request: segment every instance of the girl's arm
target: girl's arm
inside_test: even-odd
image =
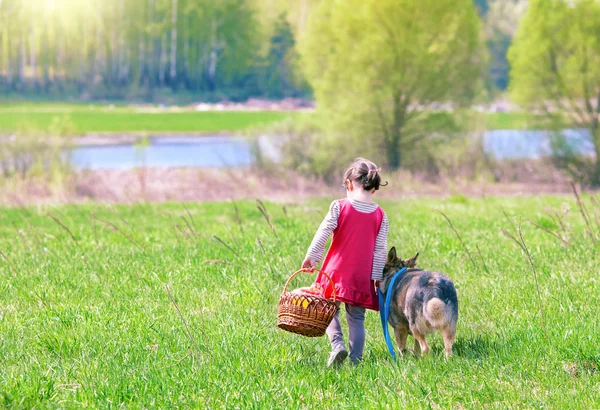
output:
[[[314,269],[316,262],[320,262],[322,260],[326,243],[329,238],[337,227],[338,220],[340,212],[338,201],[333,201],[328,212],[315,235],[307,252],[305,260],[303,264],[303,268],[309,268]]]
[[[376,240],[373,258],[372,280],[377,281],[382,280],[384,267],[385,267],[387,254],[387,239],[389,227],[388,217],[384,214],[384,215],[378,235]]]

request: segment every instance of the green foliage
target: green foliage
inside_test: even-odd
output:
[[[289,94],[287,74],[283,74],[284,82],[269,82],[266,90],[256,86],[264,81],[263,77],[273,80],[274,70],[282,71],[282,64],[276,64],[266,73],[258,70],[266,52],[264,46],[271,37],[265,37],[267,22],[261,23],[260,9],[250,0],[108,0],[98,3],[74,0],[2,0],[0,4],[0,91],[7,92],[108,99],[143,97],[146,101],[155,99],[161,89],[170,88],[174,92],[191,91],[201,98],[244,100],[253,95]],[[280,57],[295,71],[293,53],[294,35],[289,25],[278,29],[273,38],[285,36],[286,57]]]
[[[507,88],[509,79],[509,65],[507,59],[507,52],[517,28],[519,21],[527,6],[528,0],[493,0],[488,4],[489,8],[485,18],[485,32],[487,43],[491,58],[490,65],[490,79],[495,87],[500,90],[504,90]]]
[[[264,95],[269,98],[275,99],[279,99],[287,97],[296,97],[300,96],[306,92],[304,84],[298,69],[298,57],[295,48],[295,37],[288,19],[284,12],[274,23],[272,33],[268,40],[268,46],[264,57],[260,57],[257,61],[254,68],[255,81],[250,86],[256,88],[255,93]]]
[[[270,47],[267,59],[267,69],[265,75],[265,89],[268,96],[275,98],[280,98],[291,95],[295,91],[294,82],[294,68],[296,57],[294,48],[295,44],[294,35],[284,13],[282,14],[275,25],[274,32],[270,42]]]
[[[558,113],[568,118],[574,126],[589,130],[589,138],[595,149],[596,161],[583,161],[591,165],[582,168],[578,167],[577,172],[583,176],[582,182],[600,185],[600,3],[593,0],[533,0],[530,4],[509,51],[509,60],[512,68],[510,89],[513,98],[524,107],[531,110],[542,111],[550,115]]]
[[[483,113],[468,111],[450,112],[429,112],[411,126],[420,128],[418,131],[429,136],[422,143],[413,145],[404,161],[404,166],[412,172],[430,179],[459,177],[469,180],[480,180],[490,178],[493,165],[484,154],[479,136],[484,129],[522,128],[526,124],[532,126],[536,123],[533,116],[522,114]],[[293,169],[308,177],[317,176],[337,185],[340,170],[345,168],[352,159],[359,155],[369,156],[377,163],[385,161],[385,156],[376,154],[366,143],[355,147],[351,143],[341,146],[340,142],[345,136],[331,132],[328,124],[329,118],[321,112],[295,115],[283,121],[253,130],[252,135],[271,135],[271,143],[275,145],[281,154],[279,165],[287,169]],[[266,170],[274,167],[257,147],[257,163]],[[472,134],[463,134],[460,130],[470,129]],[[444,129],[446,133],[440,133],[439,129]]]
[[[75,129],[69,115],[53,115],[47,126],[39,129],[34,127],[28,122],[19,123],[13,133],[0,138],[0,177],[0,186],[9,181],[11,177],[18,176],[23,180],[42,175],[49,176],[48,180],[54,182],[58,179],[62,180],[71,169],[66,158],[63,154],[64,150],[70,148]]]
[[[262,135],[266,135],[270,136],[270,143],[276,148],[280,155],[280,157],[277,165],[287,169],[291,169],[296,171],[303,175],[312,176],[316,175],[324,177],[328,176],[330,169],[323,170],[319,166],[320,164],[315,162],[314,154],[311,149],[314,139],[322,135],[323,129],[316,115],[297,115],[267,126],[259,127],[250,130],[249,134],[255,137]],[[267,158],[262,150],[257,144],[255,152],[257,165],[265,170],[267,170],[275,166],[271,159]]]
[[[472,1],[436,0],[399,2],[390,0],[344,1],[327,0],[322,2],[313,14],[300,46],[305,71],[314,91],[318,106],[329,120],[331,138],[319,139],[327,146],[314,149],[323,152],[329,146],[353,146],[363,154],[383,157],[389,166],[396,168],[401,165],[401,152],[407,151],[424,136],[422,108],[437,103],[467,104],[475,96],[484,58],[480,45],[479,20]],[[430,124],[430,117],[424,124]]]
[[[409,354],[393,362],[384,344],[377,312],[366,313],[367,342],[361,367],[344,366],[338,371],[325,368],[330,346],[325,338],[309,339],[276,329],[277,303],[286,280],[299,266],[316,228],[327,210],[329,200],[283,207],[268,202],[265,206],[278,237],[273,234],[253,201],[241,201],[236,204],[243,229],[236,223],[236,211],[231,203],[110,206],[99,205],[0,209],[0,408],[269,408],[346,409],[367,408],[600,408],[600,396],[596,394],[600,380],[597,273],[599,267],[598,246],[592,246],[584,232],[585,226],[577,211],[563,217],[570,234],[570,248],[564,248],[556,238],[526,222],[522,231],[538,271],[539,295],[528,263],[520,248],[499,231],[511,228],[503,213],[536,221],[541,209],[567,203],[575,210],[575,202],[558,197],[520,198],[490,198],[465,201],[415,200],[382,203],[390,221],[389,245],[396,245],[402,256],[420,252],[419,266],[447,273],[457,286],[460,309],[455,355],[445,362],[440,334],[429,336],[433,357],[419,359]],[[480,266],[473,269],[460,241],[435,209],[445,212]],[[299,275],[289,284],[293,288],[310,285],[314,275]],[[185,325],[166,292],[166,284],[183,317]],[[544,317],[540,316],[537,297],[541,296]],[[235,253],[213,238],[213,234],[229,245]],[[488,270],[481,267],[479,252]]]

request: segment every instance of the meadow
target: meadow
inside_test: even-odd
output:
[[[233,111],[219,112],[215,111],[197,112],[189,108],[164,109],[123,105],[30,102],[20,102],[8,103],[0,103],[0,132],[48,132],[58,120],[68,133],[79,135],[94,133],[119,134],[138,133],[212,133],[237,132],[256,127],[264,127],[291,117],[300,121],[311,113],[272,111]],[[481,116],[477,123],[484,124],[487,129],[518,129],[538,127],[539,122],[529,114],[516,112],[480,113],[472,112],[473,118]],[[450,114],[438,112],[436,116],[445,116]]]
[[[241,131],[251,127],[264,126],[284,119],[295,113],[271,111],[252,112],[248,111],[237,111],[219,112],[215,111],[199,112],[190,109],[178,110],[139,108],[124,105],[44,103],[17,103],[15,104],[0,104],[0,132],[12,132],[45,131],[51,128],[53,123],[58,120],[68,123],[70,133],[81,135],[91,133],[123,134],[134,133],[184,133],[188,132],[203,133],[217,133]]]
[[[254,202],[185,204],[89,205],[0,209],[0,407],[9,408],[268,408],[600,408],[600,336],[598,316],[599,229],[590,197],[584,199],[590,216],[587,224],[572,196],[473,199],[457,196],[446,199],[417,199],[381,202],[390,219],[390,242],[406,257],[420,251],[420,267],[445,272],[453,279],[458,291],[460,314],[454,356],[446,363],[440,334],[429,337],[433,355],[424,359],[408,355],[395,361],[388,355],[376,312],[367,314],[367,342],[364,361],[357,369],[347,365],[338,370],[325,368],[329,347],[325,338],[309,339],[276,328],[277,302],[286,280],[298,267],[329,203],[328,199],[285,205],[266,202],[265,217]],[[526,253],[508,234],[519,240],[518,225],[537,272],[534,276]],[[312,275],[297,276],[291,287],[309,285]],[[438,211],[445,213],[459,234],[460,239]]]

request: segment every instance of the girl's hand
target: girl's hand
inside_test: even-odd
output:
[[[375,293],[378,294],[379,292],[379,285],[380,281],[374,280],[373,282]]]
[[[302,269],[306,269],[310,271],[311,272],[313,272],[316,266],[316,261],[313,260],[309,258],[307,258],[303,261],[302,265]]]

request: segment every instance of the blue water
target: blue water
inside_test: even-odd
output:
[[[569,129],[562,131],[561,136],[548,131],[528,130],[497,130],[489,131],[485,133],[482,140],[484,153],[498,159],[533,159],[547,157],[553,155],[553,141],[555,146],[562,139],[568,146],[572,153],[580,155],[593,155],[595,151],[592,143],[590,134],[588,130],[577,130]]]
[[[216,136],[212,137],[202,136],[190,136],[188,137],[151,137],[147,147],[136,147],[130,144],[76,147],[70,151],[70,162],[77,169],[129,169],[140,167],[174,168],[179,167],[222,167],[252,165],[253,159],[251,144],[243,138]]]
[[[251,144],[242,138],[223,136],[186,136],[182,137],[151,137],[149,147],[141,148],[129,144],[101,146],[82,146],[74,148],[70,153],[71,164],[76,168],[83,169],[130,169],[143,166],[164,168],[171,167],[235,167],[251,165],[254,161]],[[551,155],[553,134],[545,131],[501,130],[487,131],[482,138],[483,152],[498,159],[533,159]],[[574,153],[593,156],[594,150],[589,135],[586,131],[566,130],[563,134]],[[264,153],[275,159],[278,157],[275,147],[262,138],[259,142]]]

